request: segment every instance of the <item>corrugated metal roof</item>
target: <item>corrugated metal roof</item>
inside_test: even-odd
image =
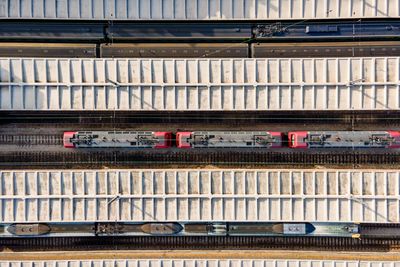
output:
[[[265,111],[274,110],[400,110],[399,84],[400,57],[388,58],[341,58],[319,59],[46,59],[40,58],[0,59],[0,110],[105,110],[168,111],[249,110]]]
[[[277,0],[109,0],[105,1],[99,0],[0,0],[0,18],[15,19],[71,19],[94,20],[247,20],[312,19],[364,18],[387,17],[400,17],[400,6],[398,0]]]
[[[114,260],[62,260],[32,261],[0,261],[0,267],[30,267],[34,266],[61,267],[100,267],[109,266],[132,267],[292,267],[296,266],[307,267],[388,267],[396,267],[400,266],[399,262],[395,261],[369,261],[347,260],[309,260],[287,259],[289,260],[279,259],[254,260],[236,259],[223,260],[213,259],[143,259],[131,260],[118,259]]]
[[[326,222],[400,222],[399,210],[400,206],[400,171],[389,170],[232,170],[164,169],[166,170],[70,170],[56,171],[52,170],[30,171],[1,171],[0,176],[0,219],[3,223],[48,221],[52,222],[107,221],[295,221]]]

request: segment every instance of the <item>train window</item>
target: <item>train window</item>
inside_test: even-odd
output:
[[[131,147],[132,146],[136,146],[137,144],[137,142],[130,142]]]

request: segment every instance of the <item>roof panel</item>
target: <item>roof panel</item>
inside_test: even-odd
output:
[[[299,0],[116,0],[112,1],[94,0],[83,0],[79,1],[67,0],[28,0],[0,0],[0,19],[65,19],[98,20],[273,20],[286,19],[290,20],[315,19],[369,18],[382,17],[400,17],[398,0],[365,1],[353,0],[313,0],[309,1]]]
[[[61,266],[65,267],[70,266],[88,266],[97,267],[110,266],[123,267],[127,266],[132,267],[149,267],[176,266],[180,267],[184,266],[188,267],[205,266],[215,267],[219,266],[224,267],[230,267],[241,266],[245,267],[249,266],[262,267],[260,266],[271,267],[284,267],[295,266],[312,267],[337,266],[360,267],[373,267],[377,266],[394,267],[398,267],[399,263],[395,261],[370,261],[348,260],[317,260],[295,259],[267,259],[263,260],[239,259],[132,259],[126,260],[122,259],[88,260],[47,260],[43,261],[39,260],[31,261],[7,261],[5,260],[0,262],[0,267],[21,266],[47,266],[52,267]]]
[[[236,170],[160,169],[161,170],[79,170],[1,171],[0,176],[0,219],[3,223],[48,221],[53,222],[132,221],[290,221],[331,222],[400,222],[398,210],[400,209],[400,171],[389,170]]]
[[[253,111],[312,110],[398,110],[400,107],[399,96],[400,57],[382,57],[377,58],[283,59],[86,59],[0,58],[0,110],[121,110],[152,111],[234,111],[249,110]]]

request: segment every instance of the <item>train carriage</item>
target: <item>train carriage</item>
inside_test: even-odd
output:
[[[78,131],[74,132],[64,132],[64,147],[69,148],[144,148],[167,148],[171,146],[172,132],[134,131]]]
[[[298,131],[294,132],[289,132],[288,135],[289,147],[294,148],[306,148],[304,149],[313,148],[400,148],[400,131]]]
[[[195,131],[193,132],[178,132],[176,135],[176,144],[178,148],[278,148],[282,147],[282,132],[253,131]]]

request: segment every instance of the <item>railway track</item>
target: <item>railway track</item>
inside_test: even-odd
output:
[[[0,41],[52,41],[77,42],[81,41],[96,43],[132,42],[159,41],[173,42],[184,41],[237,41],[241,42],[260,41],[299,40],[363,40],[382,40],[398,37],[400,23],[395,20],[367,20],[322,21],[314,21],[306,20],[294,22],[243,22],[209,22],[195,23],[191,22],[179,23],[175,22],[153,23],[140,23],[115,21],[111,24],[107,21],[87,22],[72,22],[67,23],[58,21],[32,21],[18,22],[12,21],[2,22],[2,28],[0,28]]]
[[[384,252],[400,248],[400,239],[359,239],[332,237],[259,237],[255,236],[251,237],[214,236],[194,237],[125,237],[107,236],[105,237],[76,237],[28,238],[8,238],[0,239],[0,250],[25,251],[90,250],[107,250],[111,249],[120,250],[136,249],[145,250],[151,250],[158,249],[162,250],[181,249],[187,250],[190,249],[263,249],[308,250],[357,251],[380,251]]]
[[[169,165],[179,166],[183,167],[207,165],[240,167],[249,166],[294,165],[299,166],[328,165],[365,165],[369,164],[378,165],[391,165],[400,163],[400,154],[391,152],[385,153],[371,153],[352,151],[331,153],[325,152],[317,152],[313,153],[305,152],[266,152],[248,151],[244,152],[236,151],[219,151],[215,152],[197,151],[165,151],[157,150],[152,152],[144,151],[102,151],[50,152],[34,151],[6,152],[0,153],[0,166],[7,167],[28,167],[33,166],[46,168],[65,167],[77,167],[94,168],[104,166],[116,167],[127,166],[134,166],[149,167]]]
[[[0,134],[0,145],[10,145],[23,146],[44,145],[63,145],[63,138],[61,134]]]
[[[128,124],[132,127],[139,123],[178,123],[182,124],[189,123],[199,123],[203,124],[216,123],[220,126],[227,125],[239,125],[253,123],[286,123],[303,124],[310,123],[314,124],[318,123],[335,124],[340,123],[348,125],[359,125],[367,123],[373,123],[384,126],[396,125],[400,125],[400,110],[378,110],[370,111],[366,110],[352,111],[336,110],[322,111],[244,111],[240,112],[234,111],[213,111],[209,110],[199,111],[94,111],[68,111],[70,110],[58,111],[0,111],[0,123],[15,123],[20,124],[35,123],[46,124],[44,123],[58,124],[63,123],[73,124],[76,126],[98,124],[96,125],[119,124]]]

